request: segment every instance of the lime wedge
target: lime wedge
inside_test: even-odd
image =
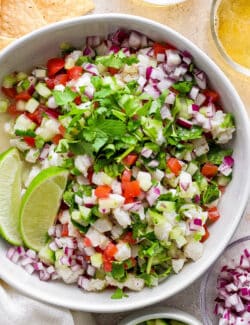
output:
[[[4,238],[10,243],[14,245],[22,245],[22,240],[18,230],[19,218],[19,211],[21,200],[21,175],[22,163],[20,159],[19,154],[16,148],[11,148],[1,154],[0,155],[0,235]]]
[[[68,176],[68,172],[64,169],[57,167],[50,167],[43,170],[33,179],[22,198],[20,212],[20,227],[21,235],[26,246],[35,250],[38,251],[46,244],[48,228],[53,225],[59,208],[64,190],[66,186]]]

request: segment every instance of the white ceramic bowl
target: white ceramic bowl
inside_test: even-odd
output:
[[[85,36],[97,34],[104,36],[120,27],[134,29],[146,34],[154,40],[163,41],[167,40],[178,48],[188,50],[194,56],[196,65],[206,72],[211,83],[211,87],[215,89],[220,93],[223,106],[228,111],[234,114],[237,127],[237,132],[233,142],[235,163],[234,176],[220,203],[220,211],[222,216],[218,222],[212,226],[210,230],[211,234],[210,239],[206,242],[203,257],[197,262],[186,265],[181,273],[171,277],[153,289],[146,288],[138,293],[129,293],[129,297],[121,300],[111,300],[109,290],[101,293],[85,293],[74,286],[66,285],[62,283],[48,283],[39,281],[36,277],[28,275],[24,270],[7,260],[5,256],[7,247],[6,241],[0,240],[0,257],[1,261],[0,276],[11,285],[23,293],[46,302],[73,309],[84,310],[95,312],[113,312],[124,311],[142,307],[158,302],[177,293],[189,285],[206,271],[221,253],[229,241],[237,226],[245,207],[249,193],[250,175],[249,163],[250,159],[250,142],[248,118],[240,98],[227,78],[208,56],[184,37],[167,27],[152,21],[138,17],[116,14],[92,15],[58,23],[34,32],[20,39],[0,53],[0,80],[9,72],[17,70],[28,70],[35,65],[43,63],[49,58],[55,56],[59,51],[60,43],[67,41],[77,46],[82,46]]]
[[[139,325],[143,322],[150,320],[158,319],[173,320],[179,321],[185,323],[185,325],[202,325],[201,322],[189,314],[180,310],[174,308],[164,307],[157,307],[153,308],[141,310],[127,317],[121,321],[118,325]]]

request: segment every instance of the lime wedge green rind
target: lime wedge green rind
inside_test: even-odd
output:
[[[49,227],[53,225],[56,217],[67,182],[68,175],[68,171],[59,167],[50,167],[43,170],[33,179],[22,198],[20,212],[20,229],[21,235],[26,246],[35,250],[38,251],[46,244],[47,234]]]
[[[22,240],[19,231],[18,227],[19,219],[19,211],[21,200],[21,179],[22,163],[20,159],[19,154],[16,148],[11,148],[6,151],[0,154],[0,234],[5,240],[14,245],[22,245]]]

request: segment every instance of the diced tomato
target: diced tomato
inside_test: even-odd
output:
[[[45,110],[44,106],[40,105],[39,105],[37,109],[32,113],[26,113],[27,117],[28,117],[35,123],[39,125],[41,124]]]
[[[15,96],[16,101],[17,100],[21,100],[28,101],[31,97],[31,96],[28,91],[24,91],[20,93]]]
[[[206,97],[209,102],[214,102],[218,101],[220,97],[218,93],[216,91],[208,89],[205,89],[203,92],[203,93]]]
[[[18,94],[17,93],[15,88],[8,88],[2,87],[2,89],[1,87],[2,91],[4,94],[5,95],[10,98],[16,98],[14,97]]]
[[[104,248],[104,253],[103,253],[105,257],[105,259],[113,259],[114,255],[118,252],[117,246],[111,242],[106,246],[105,250]]]
[[[23,112],[17,110],[16,105],[17,104],[10,104],[7,109],[7,111],[10,115],[15,116],[21,115]]]
[[[112,270],[112,261],[108,260],[104,260],[103,263],[103,268],[105,272],[111,272]]]
[[[52,144],[53,143],[56,145],[58,145],[60,140],[64,138],[63,137],[61,134],[57,134],[52,138],[51,142],[52,140]]]
[[[171,171],[171,172],[175,174],[175,176],[178,176],[179,175],[182,168],[182,167],[178,159],[173,157],[172,157],[167,160],[167,165]]]
[[[80,105],[82,102],[81,96],[77,96],[74,100],[74,102],[76,105]]]
[[[63,84],[61,85],[66,85],[66,84],[68,80],[68,75],[66,74],[59,74],[55,76],[54,81],[54,85]]]
[[[209,238],[210,234],[206,225],[204,225],[205,233],[201,239],[200,242],[204,243],[202,242],[204,242]]]
[[[165,53],[166,50],[171,49],[176,49],[175,47],[169,44],[163,44],[155,42],[153,45],[154,53],[155,56],[157,56],[157,54],[161,54]]]
[[[220,218],[220,214],[217,208],[218,207],[213,206],[213,207],[208,208],[207,213],[208,211],[208,219],[210,222],[214,222],[218,220]]]
[[[109,195],[111,191],[112,190],[110,186],[106,185],[99,185],[95,190],[95,196],[98,198],[107,198]]]
[[[136,154],[130,153],[132,154],[128,154],[123,160],[123,163],[126,165],[130,166],[134,164],[136,161],[138,157],[138,155]]]
[[[132,232],[128,232],[124,234],[124,236],[123,234],[121,238],[122,240],[123,241],[129,244],[133,244],[132,245],[136,243],[136,241],[133,237],[133,236]]]
[[[65,63],[64,59],[60,58],[50,58],[47,63],[48,75],[50,78],[52,77],[58,72],[64,68]]]
[[[79,78],[83,73],[83,68],[80,66],[75,66],[67,70],[67,74],[70,81],[71,80],[73,79],[74,80]]]
[[[86,236],[83,238],[83,242],[85,246],[86,247],[92,247],[93,246],[91,240],[87,237]]]
[[[26,136],[27,137],[23,137],[24,141],[31,147],[35,147],[35,138]]]
[[[135,199],[132,197],[128,197],[126,199],[125,197],[125,202],[123,203],[128,204],[135,202]]]
[[[67,224],[63,224],[61,236],[63,237],[67,237],[68,235],[68,224],[66,223]]]
[[[119,69],[112,67],[108,67],[107,71],[108,69],[108,71],[112,76],[118,73],[119,71]]]
[[[63,125],[60,125],[58,129],[59,129],[59,133],[63,136],[65,135],[66,129]]]
[[[52,89],[56,86],[55,85],[54,79],[48,78],[46,78],[45,82],[47,87],[50,89]]]
[[[129,170],[125,169],[121,177],[121,179],[122,183],[127,182],[129,182],[131,179],[132,174],[131,170]]]
[[[135,181],[125,182],[123,184],[123,194],[125,198],[131,198],[139,196],[141,192],[140,188],[139,183],[137,180],[133,180]]]
[[[205,163],[202,168],[201,171],[202,175],[206,177],[213,177],[217,174],[218,170],[218,167],[215,165],[211,163]]]

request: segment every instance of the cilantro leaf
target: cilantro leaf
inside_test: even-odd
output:
[[[223,149],[218,146],[213,146],[208,153],[207,156],[208,161],[214,164],[219,165],[221,164],[225,156],[230,156],[232,154],[233,150],[231,149]]]
[[[182,93],[189,93],[193,85],[193,82],[191,81],[180,81],[182,82],[178,82],[171,86],[175,89]]]
[[[205,192],[204,191],[202,202],[203,200],[203,204],[208,204],[214,201],[219,198],[220,194],[220,192],[218,186],[215,184],[209,184]]]
[[[36,133],[32,130],[22,130],[16,129],[15,131],[15,135],[19,136],[28,137],[35,137],[36,135]]]
[[[55,90],[52,92],[55,99],[56,104],[59,105],[65,105],[73,101],[73,100],[79,95],[73,91],[68,87],[65,87],[64,91]]]
[[[96,63],[99,64],[99,63],[105,66],[106,67],[112,67],[118,69],[122,68],[125,64],[130,65],[134,64],[139,62],[136,56],[135,55],[131,55],[127,57],[122,51],[119,51],[119,52],[115,54],[113,53],[109,55],[97,57],[96,59]]]
[[[122,289],[118,288],[117,288],[113,294],[112,293],[111,299],[122,299],[124,297],[128,297],[128,295],[124,293]]]
[[[122,281],[125,280],[126,276],[126,274],[123,263],[117,262],[113,262],[112,265],[112,269],[111,273],[114,279],[118,281]]]

